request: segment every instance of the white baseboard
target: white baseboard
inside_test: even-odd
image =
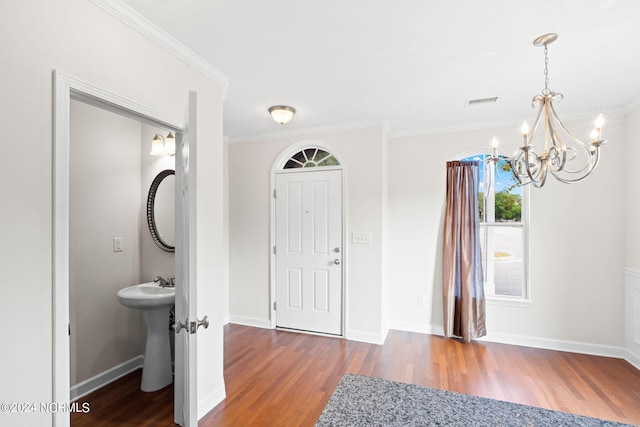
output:
[[[262,319],[242,316],[230,315],[229,318],[229,323],[242,325],[244,326],[248,326],[269,329],[273,329],[270,320],[266,319]]]
[[[607,357],[620,358],[624,358],[625,354],[625,349],[621,347],[572,341],[526,336],[498,333],[490,333],[478,340],[483,341],[537,348],[560,351]]]
[[[143,367],[144,357],[143,355],[139,355],[123,363],[113,367],[101,373],[79,383],[71,387],[70,392],[70,399],[72,402],[126,375],[135,370]]]
[[[346,333],[346,339],[356,341],[379,345],[383,345],[386,339],[387,333],[388,331],[383,333],[377,334],[372,333],[353,330],[348,330]]]
[[[345,338],[349,340],[362,342],[380,345],[384,344],[387,333],[375,334],[360,331],[350,330],[346,332]],[[274,329],[269,320],[240,316],[230,315],[229,319],[229,323],[252,327],[267,329]]]
[[[624,359],[627,361],[637,369],[640,370],[640,355],[635,354],[627,350],[625,353]]]
[[[623,358],[639,369],[640,369],[640,357],[621,347],[553,339],[498,333],[489,333],[488,335],[478,340],[498,343],[544,349],[577,353],[609,357],[618,358]],[[431,325],[407,322],[394,321],[389,323],[391,324],[391,329],[442,336],[444,336],[443,326],[439,325]]]
[[[386,338],[386,333],[376,334],[352,330],[348,330],[346,333],[345,338],[350,340],[382,345]],[[229,318],[229,323],[252,327],[256,327],[266,329],[274,329],[274,328],[269,320],[242,316],[230,315]]]
[[[640,370],[640,277],[640,271],[630,268],[624,268],[625,280],[625,347],[626,351],[625,356],[626,360]]]
[[[407,322],[399,321],[390,321],[390,329],[398,330],[402,331],[420,333],[440,336],[444,336],[444,331],[443,326],[437,325],[428,325],[420,323]]]
[[[201,397],[198,402],[198,412],[197,417],[199,421],[202,418],[216,406],[226,398],[226,390],[224,385],[213,391],[213,392],[206,396]]]
[[[491,342],[537,348],[624,359],[640,370],[640,357],[629,350],[622,347],[554,339],[499,333],[491,333],[479,340],[481,341]],[[390,329],[441,336],[444,336],[443,326],[399,321],[389,321]],[[387,336],[386,332],[378,334],[354,330],[346,331],[345,339],[379,345],[383,345]],[[273,329],[269,320],[231,315],[228,323],[267,329]]]

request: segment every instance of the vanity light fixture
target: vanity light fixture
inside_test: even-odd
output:
[[[268,110],[270,114],[274,121],[280,124],[285,124],[289,122],[293,117],[296,111],[293,107],[282,105],[277,105],[269,108]]]
[[[150,155],[159,156],[169,155],[171,156],[175,155],[175,138],[171,131],[165,138],[158,134],[155,135],[152,141],[152,146],[151,150]]]
[[[515,177],[521,185],[532,184],[536,187],[542,187],[545,183],[549,171],[557,179],[564,183],[575,183],[581,181],[591,174],[598,164],[600,156],[600,147],[605,144],[606,140],[602,138],[602,128],[604,121],[602,114],[597,117],[588,143],[581,141],[570,132],[560,120],[553,106],[553,101],[562,101],[563,95],[550,90],[548,86],[548,45],[556,40],[558,36],[554,33],[549,33],[536,38],[533,43],[535,47],[544,47],[544,87],[540,95],[533,96],[532,107],[540,107],[537,116],[531,129],[525,121],[521,128],[523,143],[521,147],[517,149],[512,158],[508,160]],[[536,152],[532,143],[540,124],[542,124],[542,145]],[[494,156],[497,160],[496,151],[496,144],[494,144]]]

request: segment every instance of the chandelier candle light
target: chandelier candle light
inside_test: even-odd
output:
[[[547,45],[556,40],[558,36],[554,33],[549,33],[536,38],[533,43],[536,47],[544,46],[545,64],[544,70],[545,78],[545,85],[541,94],[534,96],[532,103],[533,108],[539,105],[539,110],[531,130],[525,121],[522,126],[523,145],[517,150],[509,161],[512,170],[520,185],[525,185],[531,183],[536,187],[541,187],[546,183],[548,171],[557,179],[564,183],[573,183],[581,181],[591,174],[598,164],[600,155],[600,147],[607,142],[602,137],[603,115],[599,114],[595,122],[595,127],[591,133],[591,140],[589,144],[582,142],[565,127],[558,117],[553,105],[554,100],[560,101],[564,98],[562,94],[551,91],[548,86],[548,54]],[[542,154],[535,153],[532,141],[541,122],[543,123],[544,144]],[[578,164],[577,169],[571,169],[566,166]],[[566,139],[571,145],[564,144]],[[494,142],[494,155],[496,146]],[[561,135],[565,137],[564,141]]]

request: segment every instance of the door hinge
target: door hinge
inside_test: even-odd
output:
[[[273,254],[276,254],[276,247],[274,244],[273,249]]]
[[[274,188],[273,193],[273,198],[276,198],[276,191]]]
[[[273,310],[276,311],[276,303],[274,300],[273,305]]]
[[[70,322],[68,325],[68,335],[71,336],[71,331]]]

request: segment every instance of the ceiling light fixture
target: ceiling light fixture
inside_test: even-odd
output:
[[[293,117],[296,111],[293,107],[286,106],[282,105],[277,105],[269,108],[268,110],[270,114],[274,121],[280,124],[285,124],[289,122]]]
[[[600,156],[600,147],[605,144],[607,140],[602,139],[602,128],[604,120],[601,114],[597,116],[589,144],[582,142],[569,131],[559,119],[553,105],[554,100],[560,102],[563,98],[562,94],[551,91],[548,86],[548,45],[557,39],[557,34],[551,33],[536,38],[533,43],[535,47],[544,47],[545,64],[544,68],[545,84],[541,94],[534,96],[532,103],[533,108],[539,105],[539,110],[531,130],[525,121],[522,126],[523,145],[517,150],[509,161],[512,170],[520,185],[532,184],[536,187],[542,187],[545,183],[549,171],[557,179],[564,183],[575,183],[581,181],[591,174],[598,164]],[[540,154],[535,152],[532,143],[538,127],[543,122],[543,148]],[[567,165],[572,161],[571,165],[578,164],[577,168],[570,169]]]
[[[152,141],[152,146],[151,150],[150,155],[159,156],[169,155],[171,156],[175,155],[175,138],[171,131],[165,138],[158,134],[155,135]]]

